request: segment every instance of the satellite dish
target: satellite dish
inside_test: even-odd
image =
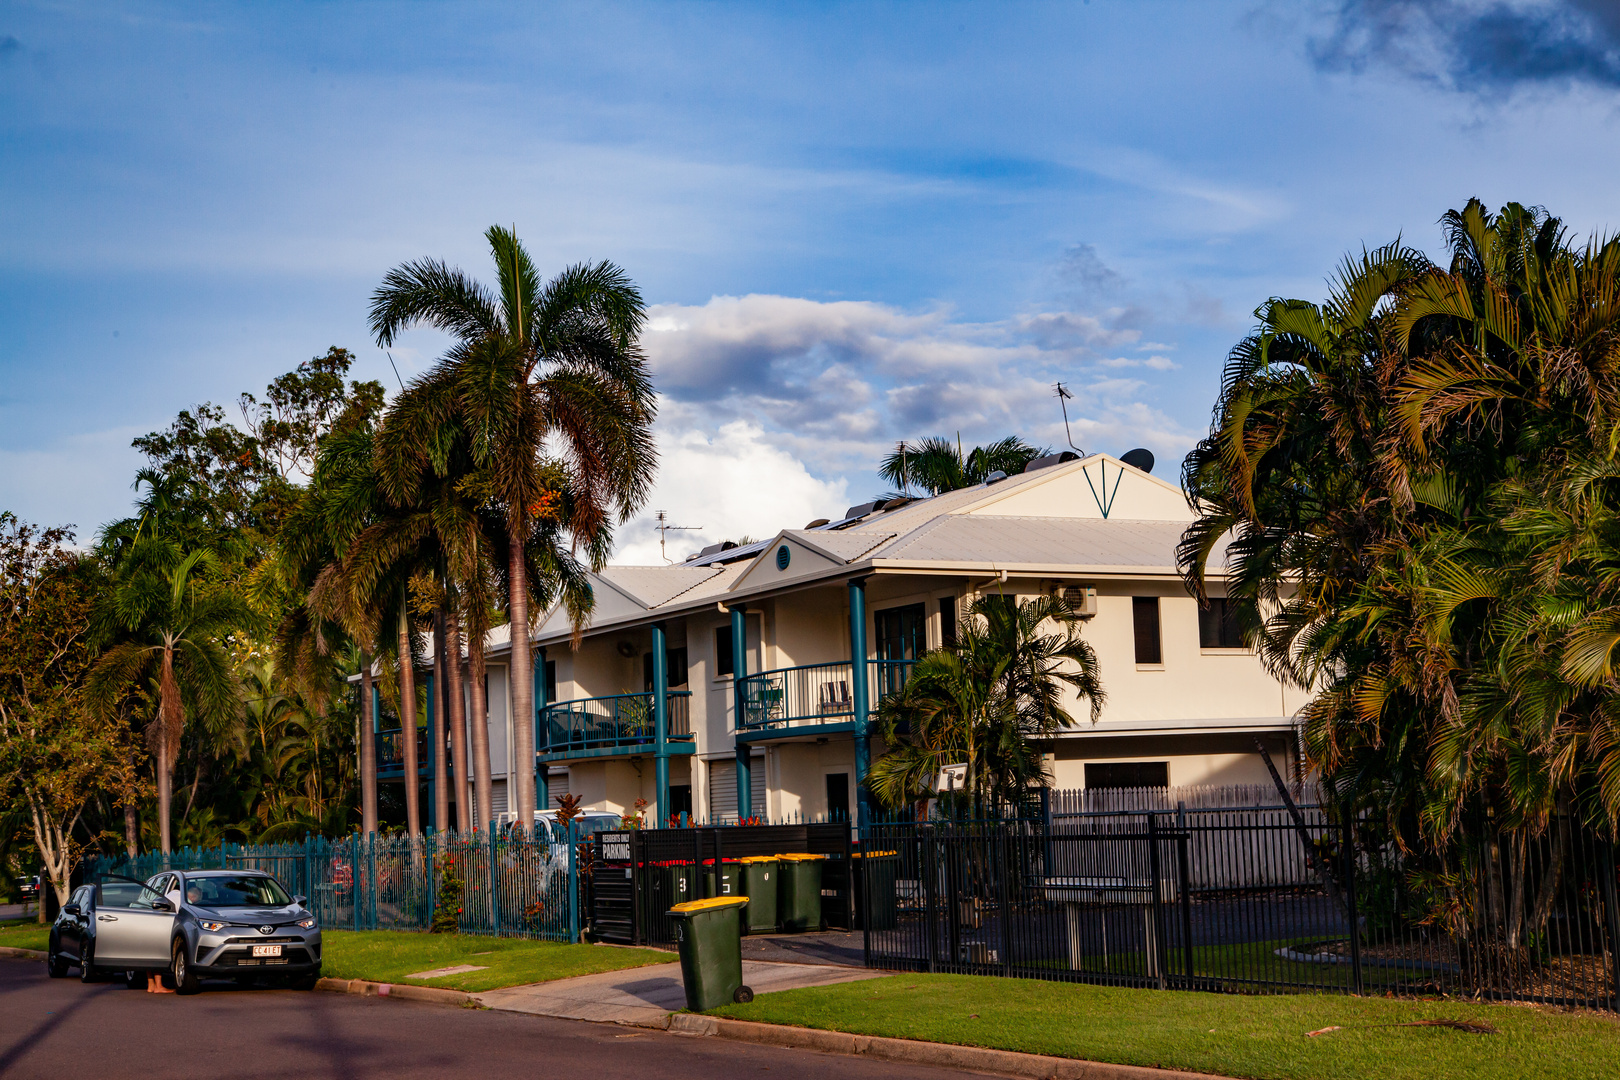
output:
[[[1151,473],[1155,463],[1153,454],[1145,448],[1138,448],[1128,451],[1120,457],[1121,461],[1146,473]]]

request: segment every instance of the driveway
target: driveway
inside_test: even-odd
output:
[[[499,1076],[587,1077],[591,1080],[728,1080],[774,1072],[777,1076],[874,1080],[939,1080],[964,1074],[948,1070],[608,1025],[331,993],[235,989],[226,983],[195,997],[145,994],[111,984],[83,986],[76,979],[50,980],[39,962],[0,961],[0,1075],[10,1080],[59,1080],[67,1076],[92,1076],[102,1080],[166,1078],[256,1080],[314,1077],[342,1080],[442,1080]]]

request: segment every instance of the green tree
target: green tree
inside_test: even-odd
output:
[[[98,718],[114,717],[122,701],[149,678],[157,682],[157,713],[146,734],[155,759],[161,851],[171,851],[171,809],[175,763],[189,716],[217,734],[226,730],[241,709],[241,688],[222,641],[243,622],[246,609],[231,587],[219,587],[219,559],[206,549],[187,553],[171,541],[144,537],[131,546],[90,619],[93,644],[105,650],[90,673],[87,685],[89,706]]]
[[[880,474],[898,489],[891,497],[909,496],[915,487],[930,497],[984,483],[992,473],[999,471],[1011,475],[1022,472],[1031,460],[1050,453],[1049,449],[1038,449],[1014,435],[984,446],[976,446],[964,454],[959,442],[954,445],[946,438],[929,436],[912,443],[902,441],[883,461],[879,469]]]
[[[531,669],[530,613],[549,604],[554,583],[532,574],[528,557],[536,519],[552,509],[548,472],[562,467],[572,494],[563,530],[581,547],[605,559],[602,539],[615,519],[625,520],[647,499],[656,461],[650,428],[657,405],[638,339],[645,318],[643,297],[620,269],[608,262],[570,267],[543,285],[526,251],[513,232],[495,226],[486,232],[498,281],[493,291],[445,264],[427,259],[391,270],[373,297],[370,325],[380,344],[389,344],[407,327],[423,323],[453,334],[458,342],[395,408],[398,423],[421,438],[401,442],[420,455],[416,463],[398,462],[386,472],[397,504],[414,502],[408,488],[433,469],[436,450],[458,433],[466,439],[471,459],[505,521],[507,606],[512,632],[513,707],[517,716],[533,716],[532,683],[523,673]],[[519,823],[527,827],[536,806],[531,772],[518,769],[513,802]],[[533,760],[533,725],[522,722],[514,727],[514,755],[519,762]],[[576,624],[585,616],[574,601]]]
[[[1049,786],[1051,777],[1043,756],[1045,743],[1074,722],[1064,698],[1086,701],[1094,723],[1106,702],[1095,652],[1081,636],[1073,612],[1061,599],[1044,597],[1021,601],[994,595],[976,599],[957,629],[955,640],[920,657],[903,688],[879,702],[876,725],[890,749],[872,764],[867,780],[872,792],[885,804],[896,807],[932,796],[942,767],[965,763],[969,795],[978,806],[1021,802],[1032,786]]]
[[[93,717],[85,707],[84,689],[92,658],[88,643],[92,609],[98,585],[94,563],[70,550],[72,535],[63,529],[40,529],[0,511],[0,798],[23,814],[34,845],[59,902],[66,902],[71,874],[84,846],[75,834],[91,801],[108,794],[130,805],[143,794],[127,729],[118,720]]]

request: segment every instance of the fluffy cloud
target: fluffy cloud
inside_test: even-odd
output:
[[[623,529],[615,561],[649,563],[659,560],[653,510],[667,510],[674,524],[704,527],[701,533],[670,533],[669,558],[677,560],[701,544],[748,535],[761,539],[884,491],[875,466],[899,439],[958,434],[967,445],[1012,434],[1052,447],[1075,444],[1118,452],[1140,444],[1173,461],[1194,437],[1150,402],[1152,374],[1176,369],[1163,342],[1143,342],[1140,328],[1125,324],[1131,308],[1028,312],[1001,321],[977,323],[955,319],[946,307],[910,312],[880,303],[750,295],[714,298],[703,305],[656,305],[643,338],[663,400],[659,424],[662,454],[657,491],[645,514]],[[1052,388],[1059,380],[1072,392],[1067,431]]]
[[[668,532],[666,558],[679,563],[689,553],[722,539],[766,538],[787,527],[799,528],[814,518],[834,516],[848,506],[847,481],[817,479],[793,454],[773,442],[760,425],[741,420],[724,424],[711,435],[683,425],[692,417],[677,408],[673,424],[668,416],[662,421],[659,442],[661,458],[657,482],[647,511],[620,529],[614,561],[621,564],[658,565],[661,559],[656,511],[668,511],[668,524],[697,530]]]
[[[1468,91],[1503,91],[1523,85],[1585,83],[1611,88],[1620,87],[1620,11],[1608,0],[1344,0],[1329,31],[1312,43],[1312,60],[1326,70],[1361,70],[1371,64],[1389,65],[1417,78]]]

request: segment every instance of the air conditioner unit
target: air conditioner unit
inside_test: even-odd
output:
[[[1085,585],[1072,585],[1063,589],[1061,596],[1077,616],[1084,619],[1093,618],[1098,612],[1096,587]]]

